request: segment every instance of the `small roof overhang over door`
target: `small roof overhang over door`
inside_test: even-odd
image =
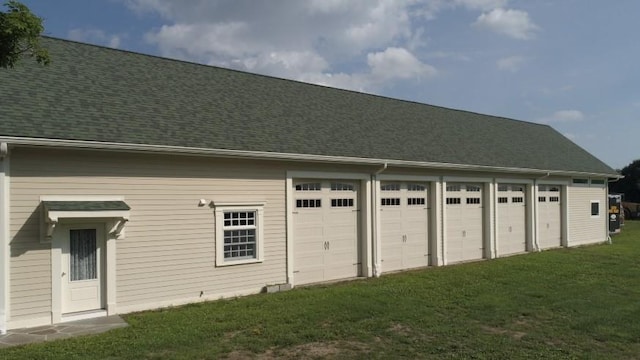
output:
[[[130,207],[123,201],[116,200],[104,201],[100,200],[94,201],[91,200],[87,201],[42,201],[44,216],[44,220],[46,227],[45,240],[50,241],[53,232],[60,219],[111,219],[114,223],[114,227],[108,232],[116,238],[120,237],[122,231],[130,215]]]

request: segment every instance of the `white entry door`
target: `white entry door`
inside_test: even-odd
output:
[[[61,281],[62,287],[62,314],[101,309],[104,308],[103,281],[104,225],[82,226],[67,226],[63,228],[63,236],[61,245],[62,265]]]

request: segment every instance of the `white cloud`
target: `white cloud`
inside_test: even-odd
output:
[[[412,25],[422,10],[443,0],[284,0],[269,3],[246,0],[192,0],[187,7],[179,0],[127,0],[126,4],[133,10],[140,13],[149,12],[156,13],[167,20],[165,24],[148,32],[145,37],[148,42],[157,46],[161,54],[165,56],[326,85],[373,92],[400,81],[421,81],[436,74],[436,69],[416,56],[415,50],[426,47],[424,27]],[[455,6],[477,6],[473,0],[466,0]]]
[[[403,48],[391,47],[381,52],[371,53],[367,55],[367,62],[370,68],[373,77],[382,81],[394,79],[419,79],[436,75],[437,71],[433,66],[423,63],[407,50]]]
[[[550,123],[554,122],[561,123],[567,123],[580,122],[584,120],[585,118],[584,114],[578,110],[560,110],[562,111],[557,111],[551,115],[540,119],[539,118],[538,122],[545,123]]]
[[[539,28],[529,17],[527,12],[519,10],[496,8],[487,13],[482,13],[473,25],[479,28],[485,29],[517,39],[527,40],[534,37]]]
[[[525,58],[521,56],[511,56],[509,57],[502,58],[497,61],[497,65],[498,69],[508,71],[514,72],[518,71],[525,61]]]
[[[82,42],[87,42],[96,44],[100,45],[104,45],[113,48],[119,48],[123,37],[127,35],[108,34],[101,30],[97,29],[86,29],[76,28],[68,31],[67,37],[72,40]]]
[[[507,5],[508,0],[454,0],[454,4],[462,5],[470,9],[476,9],[485,11],[503,7]]]

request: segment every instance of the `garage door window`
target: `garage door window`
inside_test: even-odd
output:
[[[449,205],[456,205],[461,204],[461,198],[457,197],[448,197],[446,200],[446,204]]]
[[[352,198],[347,198],[343,199],[331,199],[331,206],[334,207],[353,207],[354,205],[354,199]]]
[[[321,189],[321,184],[319,183],[304,183],[300,184],[297,184],[295,187],[296,191],[320,191]]]
[[[331,190],[334,191],[354,191],[354,186],[353,184],[339,183],[331,183]]]
[[[426,205],[424,204],[426,203],[425,198],[407,198],[407,205],[412,206]]]
[[[410,191],[422,192],[426,191],[426,186],[418,184],[408,184],[407,186],[407,190]]]
[[[321,199],[297,199],[296,202],[296,208],[320,208],[321,206]]]
[[[461,186],[459,185],[447,185],[446,190],[448,192],[457,192],[461,191]]]
[[[466,191],[469,192],[480,192],[480,187],[478,186],[467,185],[466,187]]]
[[[382,198],[381,201],[381,205],[384,206],[399,206],[400,204],[400,198]]]
[[[216,223],[216,266],[221,266],[260,262],[263,261],[263,243],[262,230],[263,204],[257,204],[250,207],[229,205],[216,207],[215,213]],[[315,200],[307,200],[307,206],[315,205]]]
[[[398,183],[393,183],[391,184],[382,184],[381,186],[381,190],[384,191],[399,191],[400,189],[400,184]]]
[[[480,204],[480,198],[467,198],[466,201],[467,204]]]
[[[508,197],[498,197],[498,203],[508,203]]]

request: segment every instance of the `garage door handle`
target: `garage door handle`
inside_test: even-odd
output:
[[[512,228],[511,225],[509,228],[509,232],[512,232]]]
[[[466,231],[462,231],[462,236],[465,237],[466,237]]]

